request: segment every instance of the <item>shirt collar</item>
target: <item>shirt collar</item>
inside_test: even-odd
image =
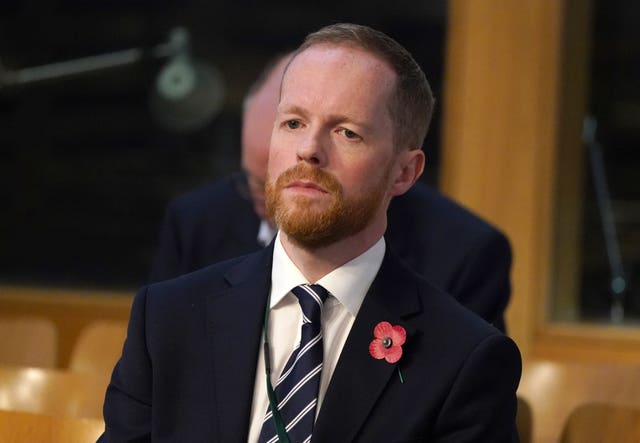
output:
[[[261,219],[257,236],[257,242],[263,246],[267,246],[273,239],[276,233],[276,229],[272,227],[268,221]]]
[[[366,294],[380,267],[386,250],[386,244],[382,236],[374,245],[362,254],[329,273],[316,282],[321,285],[333,296],[355,317],[358,312]],[[275,306],[296,286],[309,283],[289,257],[282,246],[280,238],[280,232],[278,232],[274,246],[272,272],[272,283],[270,309]]]

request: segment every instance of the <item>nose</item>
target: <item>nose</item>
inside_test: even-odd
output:
[[[323,141],[321,135],[316,133],[310,133],[308,137],[300,141],[296,153],[298,161],[303,161],[315,166],[322,166],[326,162],[325,141]]]

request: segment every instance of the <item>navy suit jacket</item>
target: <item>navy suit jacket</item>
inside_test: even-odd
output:
[[[510,295],[511,250],[507,239],[500,231],[459,205],[422,183],[416,183],[407,193],[392,200],[388,213],[387,241],[410,267],[434,284],[452,295],[461,303],[501,330],[505,331],[504,314]],[[183,194],[168,205],[162,225],[159,243],[152,268],[151,281],[158,281],[170,278],[228,259],[262,249],[256,238],[260,222],[248,197],[245,177],[241,173]]]
[[[521,372],[520,354],[513,341],[413,272],[388,247],[383,263],[366,296],[341,353],[316,422],[313,443],[360,442],[491,442],[515,442],[516,392]],[[107,390],[104,411],[106,430],[100,442],[150,441],[159,442],[247,442],[256,367],[270,278],[273,246],[256,253],[214,265],[181,277],[147,286],[139,292],[133,303],[127,339]],[[374,328],[381,320],[404,326],[408,336],[402,357],[397,365],[373,359],[368,351]],[[399,381],[398,368],[402,371],[404,382]]]

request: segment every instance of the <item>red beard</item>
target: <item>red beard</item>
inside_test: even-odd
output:
[[[269,179],[265,186],[267,216],[285,233],[299,245],[311,250],[325,247],[359,232],[368,226],[382,203],[386,190],[389,168],[385,172],[380,182],[372,189],[364,195],[347,199],[344,195],[343,187],[333,175],[323,170],[302,162],[282,173],[275,181]],[[304,196],[297,196],[286,201],[282,191],[291,183],[300,180],[310,181],[323,188],[333,198],[328,208],[317,208],[312,200]]]

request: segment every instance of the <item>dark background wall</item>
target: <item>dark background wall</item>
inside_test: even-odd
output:
[[[164,61],[157,60],[68,79],[18,87],[0,87],[0,282],[50,286],[75,286],[128,289],[145,282],[164,205],[175,195],[238,169],[240,110],[245,91],[274,52],[294,48],[307,33],[331,22],[350,21],[367,24],[389,33],[412,52],[429,77],[440,105],[425,145],[428,161],[424,180],[433,185],[437,184],[446,15],[446,0],[346,1],[328,0],[316,5],[285,0],[266,3],[257,1],[151,0],[3,0],[0,4],[0,80],[3,69],[8,71],[131,48],[151,48],[168,40],[171,29],[183,25],[191,34],[193,55],[216,66],[225,82],[225,97],[221,111],[203,127],[189,132],[175,133],[155,121],[149,107],[149,97]],[[597,139],[601,145],[621,259],[627,281],[624,303],[627,313],[640,317],[640,204],[640,27],[640,3],[629,0],[594,0],[590,63],[589,111],[598,121]],[[584,319],[608,319],[614,295],[610,287],[612,274],[603,234],[603,219],[596,201],[591,165],[585,155],[582,263],[579,309]]]
[[[176,194],[238,169],[240,109],[244,92],[273,53],[297,46],[306,33],[336,21],[351,21],[371,25],[392,35],[413,53],[432,83],[436,96],[441,99],[446,0],[422,2],[400,1],[326,1],[316,5],[290,1],[262,2],[248,0],[226,1],[161,1],[5,0],[0,3],[0,62],[7,71],[138,47],[149,48],[166,41],[172,28],[183,25],[191,34],[193,55],[216,66],[223,76],[226,89],[223,107],[213,120],[195,131],[175,133],[155,121],[149,109],[149,95],[163,62],[157,60],[56,81],[0,89],[0,280],[4,282],[46,285],[129,288],[145,282],[164,205]],[[430,162],[424,179],[434,185],[438,176],[439,112],[425,147]]]
[[[603,212],[598,204],[596,186],[598,182],[593,179],[594,163],[585,154],[585,179],[584,194],[582,268],[580,295],[580,311],[585,320],[608,320],[611,316],[610,310],[614,298],[621,297],[626,318],[640,319],[640,26],[640,3],[630,0],[594,0],[594,11],[592,19],[591,60],[589,69],[590,83],[588,102],[588,111],[597,123],[596,140],[602,152],[602,162],[600,166],[604,172],[610,198],[607,202],[612,210]],[[617,296],[612,287],[612,280],[618,272],[612,272],[611,261],[620,261],[626,285]],[[604,232],[614,232],[610,245],[619,255],[608,256]]]

